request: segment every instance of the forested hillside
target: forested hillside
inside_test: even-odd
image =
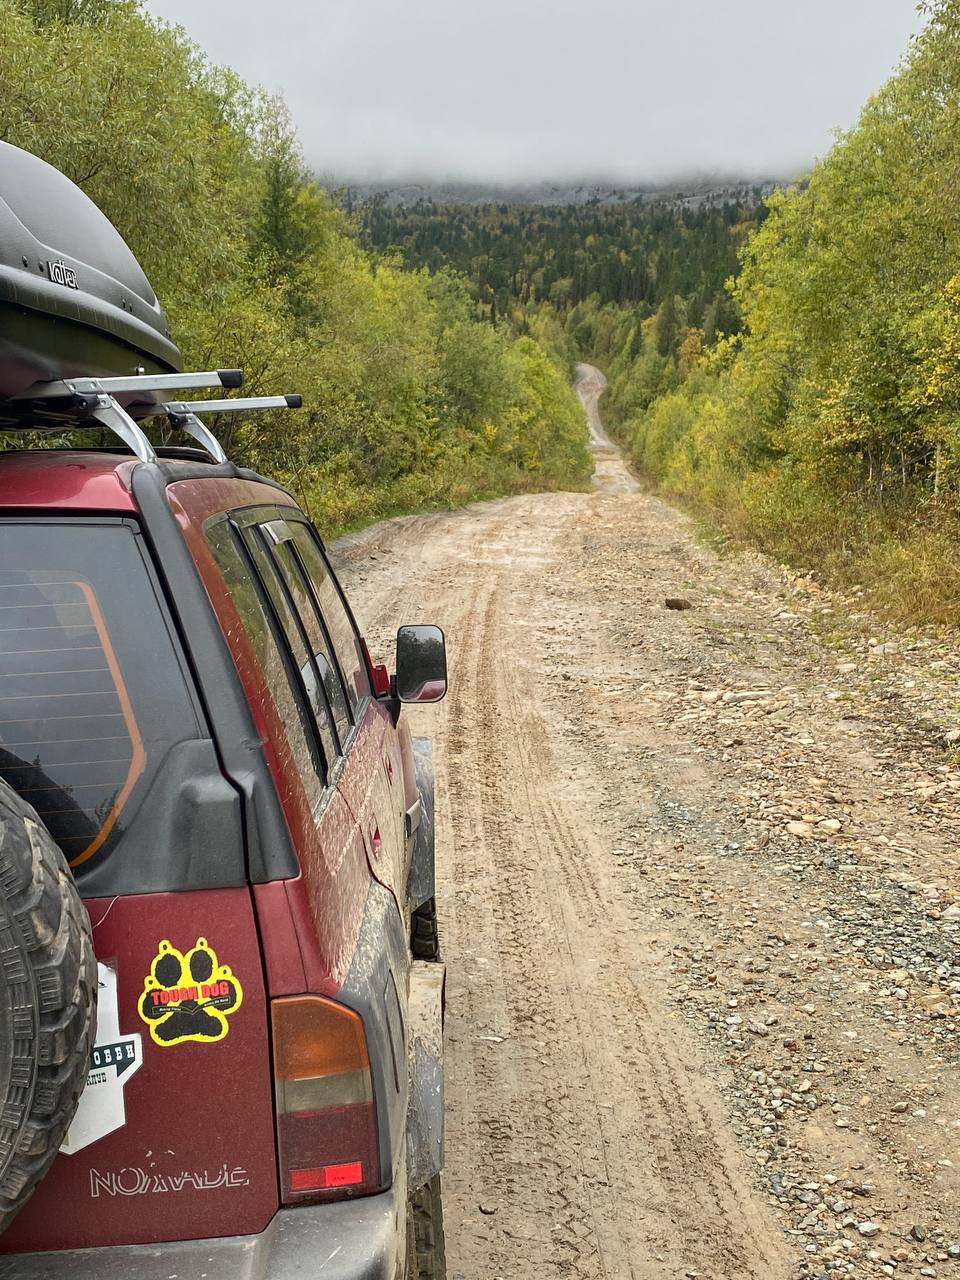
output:
[[[392,207],[381,197],[358,207],[362,238],[372,250],[398,250],[409,267],[450,268],[467,276],[482,313],[497,316],[547,303],[562,317],[589,299],[596,305],[612,304],[649,314],[667,297],[681,296],[689,324],[727,333],[736,328],[736,311],[723,285],[737,269],[737,249],[762,212],[755,206],[731,205],[693,210],[646,206],[637,202],[608,205],[546,206],[498,203],[450,205],[422,202],[410,207]]]
[[[299,391],[308,411],[216,424],[233,457],[285,476],[329,531],[365,522],[389,512],[518,490],[583,484],[589,473],[584,416],[568,385],[567,369],[552,362],[536,342],[480,320],[467,289],[449,274],[432,277],[363,251],[348,220],[307,177],[293,126],[282,104],[248,87],[231,71],[214,67],[181,34],[147,19],[135,0],[0,0],[0,138],[41,155],[79,183],[115,223],[136,252],[168,312],[175,339],[192,367],[244,366],[250,391]]]
[[[743,269],[732,295],[742,315],[743,333],[700,355],[704,337],[693,327],[679,338],[685,383],[650,399],[647,349],[638,355],[629,324],[595,346],[612,377],[611,399],[639,466],[663,487],[688,499],[720,525],[783,557],[867,588],[875,600],[906,616],[957,623],[960,592],[960,227],[955,190],[960,161],[960,1],[942,0],[921,7],[929,22],[897,75],[868,102],[857,126],[841,138],[805,184],[770,198],[770,215],[744,248]]]

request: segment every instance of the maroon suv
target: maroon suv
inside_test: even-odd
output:
[[[447,689],[443,635],[433,626],[400,627],[395,677],[373,665],[319,536],[292,497],[278,485],[201,449],[152,447],[137,424],[160,413],[204,442],[195,405],[163,401],[163,387],[202,385],[176,373],[167,348],[136,331],[136,359],[107,361],[93,337],[134,348],[99,280],[75,297],[104,265],[65,213],[65,239],[51,249],[49,220],[10,272],[0,261],[0,425],[41,429],[91,426],[121,435],[95,450],[31,449],[0,454],[0,807],[23,837],[24,877],[0,847],[0,877],[12,933],[0,919],[0,1087],[9,1109],[0,1125],[0,1199],[14,1209],[40,1184],[0,1237],[0,1276],[204,1280],[322,1275],[323,1280],[413,1280],[443,1276],[439,1183],[442,1152],[442,990],[434,902],[433,789],[429,744],[411,739],[400,703],[438,701]],[[73,961],[68,911],[43,926],[66,860],[90,918],[99,1002],[88,1070],[82,1034],[83,958]],[[63,1108],[75,1106],[71,1053],[81,1043],[86,1086],[56,1159],[42,1154]],[[124,325],[153,294],[123,259]],[[56,209],[83,196],[56,173]],[[54,171],[27,156],[24,172],[43,185]],[[0,203],[0,252],[6,209],[28,222],[5,192]],[[52,312],[59,330],[48,342],[38,321]]]

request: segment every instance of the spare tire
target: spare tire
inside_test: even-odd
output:
[[[76,1109],[87,1074],[96,1031],[97,970],[89,919],[64,856],[32,808],[4,782],[0,780],[0,1231],[4,1230],[35,1189],[55,1157]]]

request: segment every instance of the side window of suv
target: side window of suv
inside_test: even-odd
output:
[[[282,632],[296,672],[295,678],[312,714],[313,726],[322,748],[327,781],[341,753],[339,728],[335,726],[335,716],[328,697],[324,668],[327,660],[320,656],[305,624],[296,589],[278,562],[275,547],[268,551],[269,539],[264,526],[247,528],[244,541],[250,553],[261,583],[268,594],[277,622]]]
[[[307,661],[309,675],[305,674],[305,682],[318,703],[322,703],[328,717],[332,717],[342,751],[351,733],[353,724],[352,703],[323,619],[294,547],[291,535],[292,527],[285,521],[275,521],[261,527],[260,533],[270,547],[272,559],[307,646]]]
[[[289,629],[296,635],[296,628],[284,624],[283,597],[272,571],[266,566],[274,580],[275,592],[272,596],[260,575],[260,569],[241,542],[239,535],[226,517],[221,517],[205,527],[206,537],[222,574],[232,602],[243,625],[243,631],[283,725],[283,731],[296,770],[313,804],[326,784],[326,761],[319,751],[314,722],[300,674],[297,653],[288,646]]]
[[[366,659],[354,621],[310,526],[300,521],[291,521],[289,523],[297,556],[309,582],[319,611],[322,616],[345,679],[347,696],[354,719],[358,718],[363,702],[372,695]]]

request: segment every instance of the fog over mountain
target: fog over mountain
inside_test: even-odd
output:
[[[427,180],[416,182],[377,181],[345,183],[333,175],[318,174],[320,184],[336,191],[344,202],[380,200],[389,208],[412,207],[424,201],[439,205],[519,204],[549,206],[609,205],[631,203],[693,209],[738,204],[757,204],[778,186],[784,185],[784,175],[768,178],[740,179],[714,175],[687,175],[665,185],[653,183],[634,185],[622,183],[581,182],[492,183]]]
[[[211,57],[286,97],[297,123],[309,164],[325,175],[355,181],[454,178],[507,184],[541,179],[636,183],[706,172],[760,177],[787,176],[802,170],[829,147],[834,129],[852,126],[866,97],[886,79],[921,23],[913,0],[812,0],[790,5],[762,0],[669,0],[596,0],[588,6],[569,0],[404,0],[287,0],[271,5],[251,0],[146,0],[149,12],[183,26]]]

